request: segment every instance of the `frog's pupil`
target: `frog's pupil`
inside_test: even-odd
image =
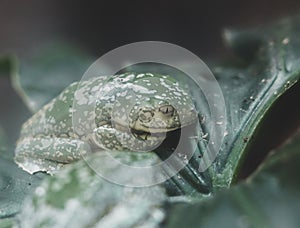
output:
[[[169,114],[167,115],[173,116],[175,110],[173,106],[169,105],[166,105],[161,107],[160,106],[159,111],[162,112],[164,114]]]

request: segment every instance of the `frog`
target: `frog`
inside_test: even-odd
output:
[[[127,73],[104,76],[98,76],[72,83],[67,87],[56,97],[46,104],[22,125],[19,138],[16,144],[15,155],[14,159],[19,167],[31,174],[38,172],[45,172],[49,174],[54,174],[66,165],[77,161],[90,154],[100,151],[128,151],[145,152],[152,151],[164,141],[166,134],[192,124],[198,119],[198,113],[195,107],[194,102],[188,92],[188,88],[182,84],[172,76],[154,73],[145,73],[125,72]]]

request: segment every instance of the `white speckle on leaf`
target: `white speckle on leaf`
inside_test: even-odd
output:
[[[40,197],[44,196],[46,192],[44,187],[40,186],[36,188],[35,193],[36,194]]]
[[[287,37],[282,40],[282,44],[287,45],[290,41],[291,40]]]
[[[145,74],[138,74],[136,78],[141,78],[145,76]]]

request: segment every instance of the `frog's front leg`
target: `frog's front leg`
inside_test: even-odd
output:
[[[98,147],[108,150],[116,150],[120,151],[124,150],[139,151],[149,151],[154,149],[161,144],[164,139],[164,135],[158,136],[159,135],[154,136],[149,133],[136,134],[132,132],[124,131],[119,130],[108,125],[97,127],[92,135],[92,143]]]
[[[40,171],[44,171],[48,173],[53,174],[61,168],[66,164],[71,163],[80,159],[82,155],[90,152],[90,148],[88,144],[78,139],[65,138],[45,137],[40,137],[36,138],[28,137],[18,141],[15,152],[15,162],[23,169],[31,174]]]

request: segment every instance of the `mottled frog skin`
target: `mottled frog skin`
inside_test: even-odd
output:
[[[185,88],[170,76],[148,73],[127,73],[119,75],[95,77],[91,79],[71,84],[59,95],[46,105],[23,124],[15,152],[15,162],[22,168],[30,173],[44,171],[53,174],[66,164],[79,160],[84,155],[97,150],[118,150],[149,151],[158,146],[164,139],[166,133],[194,123],[198,117],[195,107]]]

